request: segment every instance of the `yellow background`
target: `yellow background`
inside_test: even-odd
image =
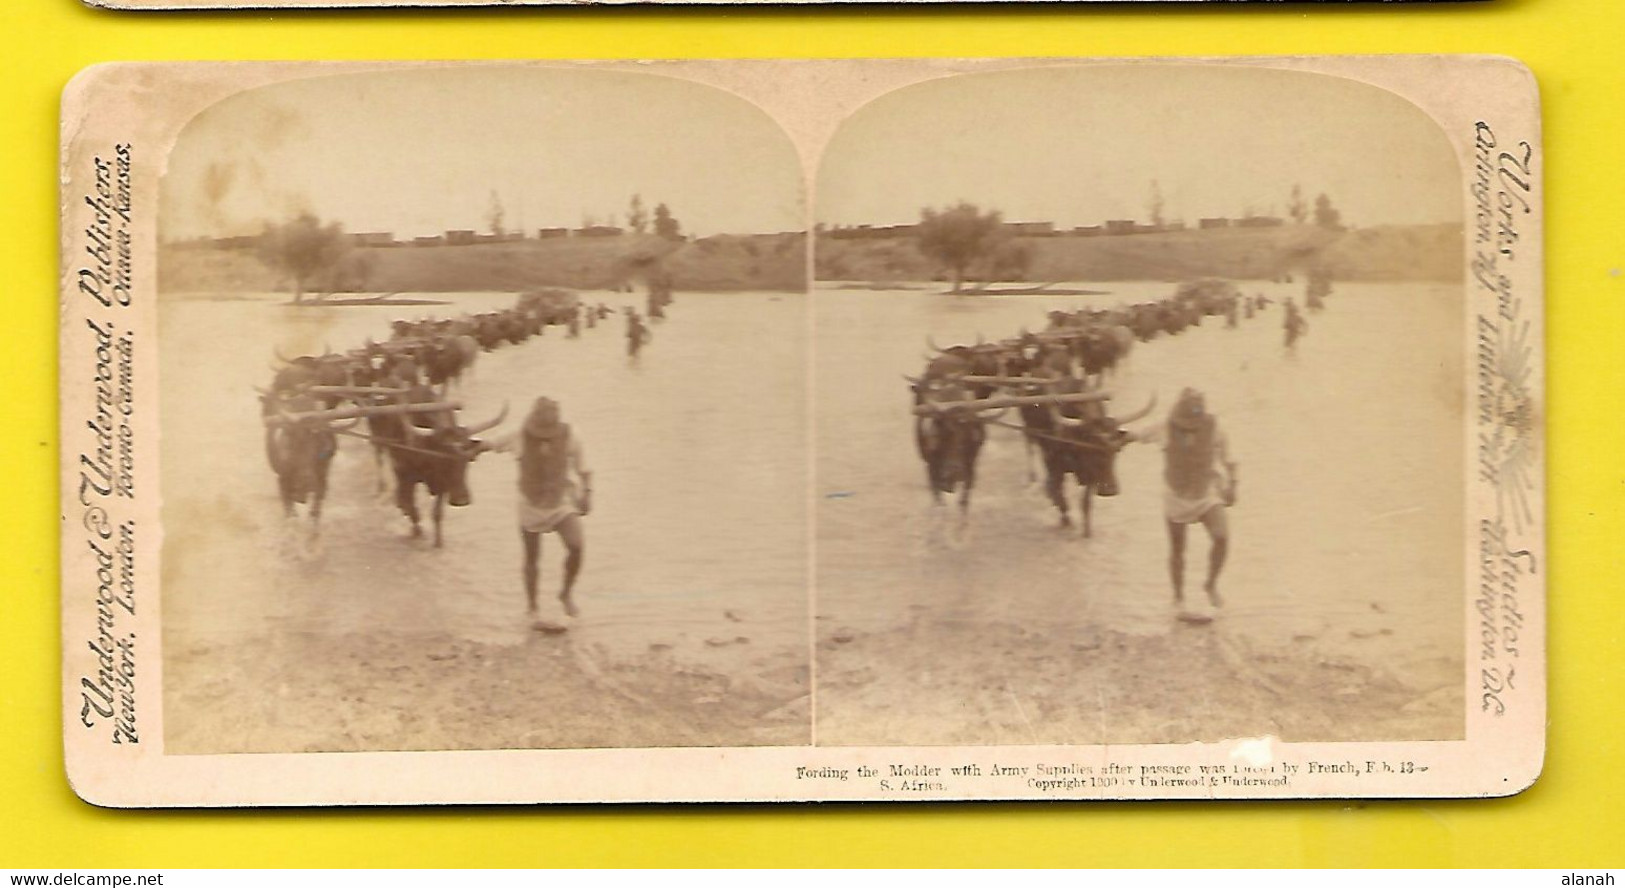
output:
[[[1577,868],[1625,865],[1625,692],[1622,653],[1625,423],[1621,422],[1625,280],[1625,7],[1617,0],[1503,0],[1405,5],[1073,5],[751,10],[539,9],[269,13],[117,13],[87,9],[73,0],[5,0],[0,5],[0,200],[1,390],[5,392],[0,458],[6,477],[0,567],[0,867],[458,866],[645,865],[1535,866]],[[123,812],[96,809],[77,800],[64,781],[60,741],[56,470],[56,169],[59,90],[84,65],[111,60],[504,58],[1176,55],[1423,52],[1502,53],[1520,58],[1537,74],[1544,102],[1548,289],[1551,718],[1545,774],[1525,795],[1505,800],[1445,802],[692,807]]]

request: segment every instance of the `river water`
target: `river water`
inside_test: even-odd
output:
[[[1280,302],[1232,330],[1215,317],[1179,336],[1139,344],[1111,386],[1117,414],[1139,409],[1153,393],[1161,405],[1139,428],[1160,420],[1186,385],[1203,389],[1240,465],[1240,498],[1229,515],[1233,546],[1220,586],[1227,599],[1219,625],[1261,649],[1310,643],[1323,655],[1368,663],[1424,693],[1461,686],[1463,665],[1463,468],[1460,286],[1338,283],[1325,312],[1309,316],[1311,330],[1290,353],[1283,345]],[[943,346],[1044,328],[1047,311],[1164,299],[1175,287],[1164,283],[1106,283],[1107,295],[1086,297],[1009,296],[956,298],[924,291],[819,290],[816,297],[817,436],[816,605],[820,637],[880,631],[916,623],[1008,624],[1061,637],[1100,630],[1155,636],[1175,631],[1161,500],[1162,453],[1154,445],[1132,444],[1116,461],[1122,495],[1095,501],[1093,538],[1061,531],[1019,432],[993,426],[983,451],[969,525],[959,534],[944,509],[934,508],[914,442],[906,375],[921,372],[927,333]],[[1208,541],[1199,526],[1190,533],[1186,596],[1200,599]],[[1242,282],[1244,293],[1302,300],[1303,284]]]
[[[762,293],[681,293],[635,364],[625,354],[624,319],[617,314],[572,341],[556,326],[541,337],[481,354],[461,393],[464,424],[487,420],[508,402],[509,419],[488,437],[517,429],[535,396],[553,396],[582,442],[594,477],[593,513],[586,520],[587,554],[576,595],[582,614],[570,635],[577,643],[628,656],[659,645],[679,658],[702,657],[719,670],[748,670],[751,662],[807,660],[807,450],[805,296]],[[524,612],[513,456],[485,453],[468,470],[473,505],[446,511],[444,549],[431,547],[427,492],[418,490],[426,539],[409,539],[407,522],[390,501],[376,496],[378,473],[367,441],[341,437],[318,540],[312,545],[304,521],[285,521],[266,457],[254,386],[268,385],[273,347],[291,355],[357,347],[368,337],[387,338],[390,319],[509,308],[514,294],[416,294],[451,305],[289,307],[284,294],[167,296],[162,305],[163,609],[168,639],[252,645],[289,633],[454,637],[491,645],[522,644],[531,634]],[[555,536],[543,536],[542,597],[554,609],[564,549]],[[642,295],[585,292],[585,301],[641,305]]]
[[[554,396],[585,445],[596,488],[572,640],[610,662],[658,649],[717,674],[746,677],[810,661],[814,641],[919,624],[1005,625],[1058,637],[1104,630],[1151,637],[1174,632],[1160,497],[1161,455],[1154,446],[1130,445],[1116,463],[1123,495],[1096,501],[1093,539],[1061,531],[1018,432],[991,428],[968,527],[956,532],[949,510],[933,507],[914,442],[905,375],[920,371],[927,334],[944,344],[1043,328],[1046,311],[1165,298],[1171,283],[1107,283],[1100,297],[948,297],[926,290],[818,290],[810,297],[762,293],[681,293],[639,361],[629,362],[619,315],[570,341],[561,330],[481,356],[460,394],[466,424],[512,409],[500,432],[516,429],[536,395]],[[1460,288],[1439,284],[1341,284],[1293,351],[1283,348],[1279,304],[1229,330],[1216,318],[1179,336],[1139,344],[1111,384],[1119,413],[1159,396],[1158,421],[1185,385],[1203,388],[1242,468],[1219,630],[1249,640],[1249,650],[1309,644],[1321,655],[1369,665],[1426,695],[1462,685],[1463,596]],[[513,457],[489,452],[469,467],[473,505],[447,511],[444,549],[408,537],[405,519],[377,492],[378,472],[366,441],[342,438],[319,536],[282,517],[253,388],[268,383],[273,348],[295,355],[386,337],[390,319],[509,307],[513,294],[423,294],[451,305],[287,307],[284,294],[169,294],[161,305],[162,603],[166,645],[262,646],[273,656],[280,637],[462,639],[499,648],[535,640],[524,613]],[[544,599],[557,589],[563,547],[549,535],[542,550]],[[1186,587],[1198,596],[1208,541],[1193,530]],[[1302,286],[1246,281],[1243,292],[1301,298]],[[585,292],[616,307],[642,298]]]

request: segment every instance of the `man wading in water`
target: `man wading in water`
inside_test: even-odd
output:
[[[582,520],[591,510],[591,474],[585,462],[580,440],[561,419],[558,404],[545,396],[537,399],[520,432],[492,448],[499,450],[516,450],[519,464],[519,521],[523,547],[523,576],[528,608],[535,630],[546,632],[564,632],[565,625],[538,619],[538,591],[541,533],[556,532],[567,549],[560,599],[564,612],[573,618],[578,612],[571,594],[584,557],[584,529]]]
[[[1228,552],[1227,508],[1236,502],[1237,464],[1229,458],[1227,441],[1214,416],[1206,411],[1203,394],[1189,387],[1182,392],[1166,423],[1141,436],[1142,441],[1163,443],[1165,459],[1165,515],[1171,548],[1169,566],[1176,604],[1183,607],[1185,555],[1188,525],[1201,522],[1211,538],[1208,573],[1204,588],[1213,607],[1223,604],[1216,585]],[[1207,618],[1182,613],[1182,618],[1203,620]]]

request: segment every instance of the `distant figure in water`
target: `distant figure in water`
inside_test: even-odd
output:
[[[1211,540],[1208,571],[1204,589],[1214,608],[1223,604],[1216,585],[1228,552],[1227,508],[1236,502],[1238,464],[1230,458],[1226,436],[1219,428],[1215,417],[1206,410],[1204,395],[1195,389],[1185,388],[1165,423],[1139,436],[1139,440],[1163,444],[1165,460],[1164,512],[1170,543],[1169,569],[1176,605],[1184,605],[1185,556],[1188,525],[1199,523],[1205,527]]]
[[[518,516],[523,547],[522,572],[528,612],[536,630],[553,633],[566,631],[563,625],[539,619],[538,583],[542,533],[556,532],[567,549],[559,597],[564,613],[573,618],[579,614],[571,593],[583,562],[585,545],[583,519],[591,510],[591,477],[579,437],[561,419],[558,403],[547,397],[538,397],[520,432],[493,446],[493,450],[516,450],[519,466],[518,489]]]
[[[1301,338],[1307,331],[1308,325],[1306,320],[1299,311],[1293,299],[1289,297],[1285,304],[1285,316],[1283,324],[1284,334],[1284,344],[1289,350],[1293,348],[1297,339]]]
[[[650,337],[650,332],[641,317],[635,309],[627,308],[627,325],[626,332],[628,357],[635,361],[639,353]]]

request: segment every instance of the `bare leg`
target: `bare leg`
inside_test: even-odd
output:
[[[1174,591],[1174,598],[1177,603],[1183,603],[1183,593],[1184,557],[1186,541],[1186,525],[1168,521],[1167,525],[1170,543],[1169,569]]]
[[[572,599],[573,587],[583,562],[585,545],[583,524],[579,516],[572,515],[559,524],[557,531],[567,550],[564,568],[564,578],[559,598],[565,611],[570,617],[578,616],[578,610]]]
[[[1084,538],[1089,538],[1091,534],[1091,527],[1093,486],[1087,483],[1081,484],[1082,490],[1080,497],[1080,507],[1083,529],[1082,534]]]
[[[538,593],[540,533],[521,530],[523,549],[522,571],[527,602],[527,612],[533,617],[538,611]]]
[[[411,522],[412,526],[411,536],[415,538],[421,537],[420,515],[417,509],[415,501],[415,484],[398,484],[396,490],[396,502],[398,507]]]
[[[434,497],[432,509],[432,515],[434,526],[434,546],[439,549],[442,545],[442,521],[446,495],[442,493]]]
[[[1215,506],[1206,513],[1202,519],[1211,539],[1208,576],[1204,588],[1213,606],[1217,607],[1222,605],[1222,600],[1217,588],[1217,580],[1226,560],[1228,548],[1228,530],[1225,507]]]
[[[373,448],[375,459],[374,463],[377,474],[377,482],[374,488],[381,498],[388,490],[388,483],[386,475],[388,458],[383,448],[375,444]]]
[[[968,512],[970,505],[972,493],[975,483],[975,466],[973,461],[966,469],[959,503],[960,511],[960,523],[962,527],[968,523]]]
[[[1060,527],[1067,528],[1072,526],[1068,508],[1064,495],[1065,473],[1052,468],[1047,467],[1046,492],[1060,514]]]

